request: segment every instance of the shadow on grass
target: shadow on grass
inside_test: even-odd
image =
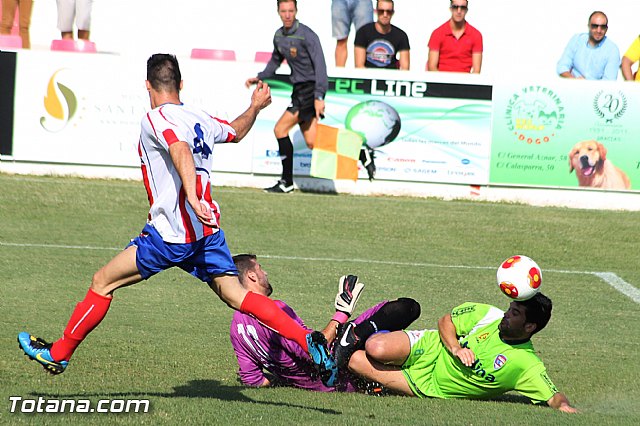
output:
[[[505,393],[507,394],[500,395],[490,399],[490,401],[512,403],[528,405],[533,405],[530,399],[522,395],[510,393]],[[542,404],[545,405],[547,404]]]
[[[212,398],[224,401],[232,401],[302,409],[313,410],[325,414],[341,415],[342,412],[331,409],[326,409],[309,406],[281,402],[263,401],[252,399],[242,394],[243,388],[236,386],[226,386],[215,380],[191,380],[186,385],[173,387],[173,392],[159,393],[127,392],[84,393],[78,394],[66,394],[30,393],[35,397],[39,397],[57,399],[67,399],[97,397],[102,399],[113,398],[139,398],[150,397],[173,398]]]
[[[304,179],[294,179],[294,181],[298,186],[298,190],[303,193],[317,194],[328,195],[338,195],[334,180],[319,178],[306,178]],[[313,181],[314,185],[308,185],[305,183],[309,181]]]

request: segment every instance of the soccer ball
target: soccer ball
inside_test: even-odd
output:
[[[540,289],[542,282],[542,275],[540,267],[531,258],[521,255],[515,255],[505,260],[499,267],[497,271],[497,283],[502,293],[511,299],[518,301],[523,301],[532,298]]]

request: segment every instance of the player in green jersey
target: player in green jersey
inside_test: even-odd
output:
[[[552,305],[551,300],[539,292],[528,301],[513,301],[506,312],[489,305],[477,303],[463,303],[438,320],[438,330],[404,331],[377,334],[371,337],[363,344],[357,341],[357,326],[351,328],[351,334],[344,337],[344,342],[351,341],[356,349],[361,347],[365,350],[356,350],[347,362],[350,370],[370,380],[378,382],[395,392],[419,397],[460,398],[490,398],[514,390],[529,398],[535,403],[545,402],[552,407],[568,413],[578,412],[570,404],[566,396],[559,392],[548,376],[544,365],[535,353],[530,337],[544,328],[550,319]]]

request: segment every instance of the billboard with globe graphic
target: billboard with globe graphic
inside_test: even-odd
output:
[[[488,85],[482,85],[345,77],[329,77],[329,90],[325,98],[326,108],[323,124],[356,132],[374,153],[377,179],[423,182],[473,184],[488,184],[492,109],[491,100],[492,88]],[[257,143],[254,148],[254,173],[278,173],[281,167],[276,144],[275,140]],[[273,104],[270,109],[281,114],[289,104],[292,87],[286,75],[279,75],[268,81],[272,89]],[[312,153],[306,146],[298,129],[292,133],[294,145],[294,174],[309,175]],[[272,134],[273,125],[278,118],[262,114],[255,125]],[[361,165],[360,178],[367,178],[366,172]]]
[[[399,134],[401,127],[401,122],[400,117],[397,111],[387,103],[376,100],[371,100],[359,103],[352,107],[348,112],[345,119],[345,127],[360,134],[363,138],[363,143],[370,148],[378,148],[394,141]]]

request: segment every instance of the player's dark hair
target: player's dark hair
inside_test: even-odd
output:
[[[526,321],[532,323],[536,324],[536,328],[532,335],[542,330],[550,320],[552,308],[552,301],[546,296],[541,293],[537,293],[530,299],[523,301],[518,301],[517,303],[525,307],[525,313]]]
[[[232,257],[233,261],[236,266],[238,270],[239,276],[242,282],[242,277],[249,271],[254,269],[254,266],[257,259],[256,255],[252,254],[239,254]]]
[[[175,55],[167,54],[154,54],[147,60],[147,79],[154,90],[161,91],[171,92],[180,90],[181,74],[178,62]]]
[[[604,12],[600,11],[595,11],[591,13],[588,20],[588,24],[591,24],[591,20],[593,16],[597,15],[601,14],[600,15],[604,16],[607,26],[608,24],[608,18],[606,14]]]
[[[277,0],[277,4],[278,8],[281,3],[293,2],[296,9],[297,11],[297,0]]]

